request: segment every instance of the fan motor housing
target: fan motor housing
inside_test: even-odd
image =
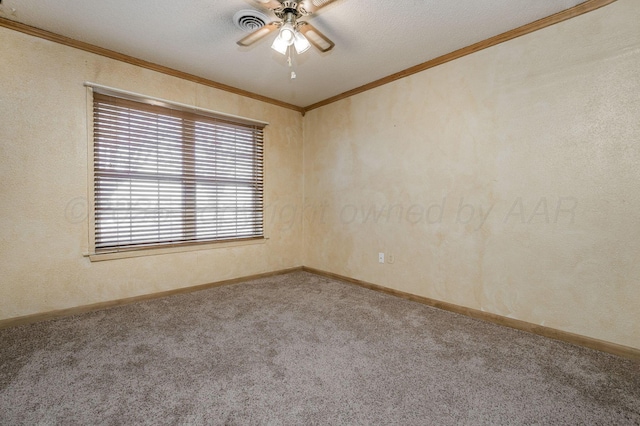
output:
[[[310,15],[302,6],[298,1],[286,0],[281,2],[281,6],[273,11],[279,19],[284,19],[288,13],[292,13],[297,18],[303,16]]]
[[[282,6],[282,9],[290,9],[298,11],[297,10],[298,6],[298,2],[296,1],[290,1],[289,0],[281,2]]]

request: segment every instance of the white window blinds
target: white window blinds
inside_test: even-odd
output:
[[[227,240],[263,238],[263,125],[235,122],[225,117],[217,117],[162,107],[106,95],[94,92],[93,103],[94,131],[94,217],[95,253],[101,253]]]

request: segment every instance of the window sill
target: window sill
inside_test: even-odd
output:
[[[266,243],[269,237],[237,241],[217,242],[179,246],[160,248],[153,248],[107,253],[83,253],[84,257],[88,257],[91,262],[96,262],[121,259],[139,257],[160,255],[178,253],[217,249],[231,248],[241,246],[261,244]]]

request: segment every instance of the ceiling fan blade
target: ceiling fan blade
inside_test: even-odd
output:
[[[282,5],[279,1],[275,0],[254,0],[255,2],[260,4],[260,5],[269,9],[276,9],[281,7]]]
[[[279,27],[279,23],[275,22],[272,22],[256,30],[250,34],[238,41],[237,44],[241,46],[249,46],[261,39]]]
[[[299,28],[298,26],[299,31],[306,37],[309,42],[322,52],[327,52],[331,50],[335,45],[332,41],[310,24],[306,22],[298,22]]]
[[[301,3],[303,8],[308,12],[310,13],[314,13],[319,9],[335,1],[336,0],[303,0]]]

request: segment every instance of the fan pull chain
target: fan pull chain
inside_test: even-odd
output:
[[[288,65],[291,70],[290,78],[293,80],[294,78],[295,80],[297,76],[293,68],[292,52],[292,48],[293,47],[289,46],[287,52],[288,50],[288,57],[287,61]]]

